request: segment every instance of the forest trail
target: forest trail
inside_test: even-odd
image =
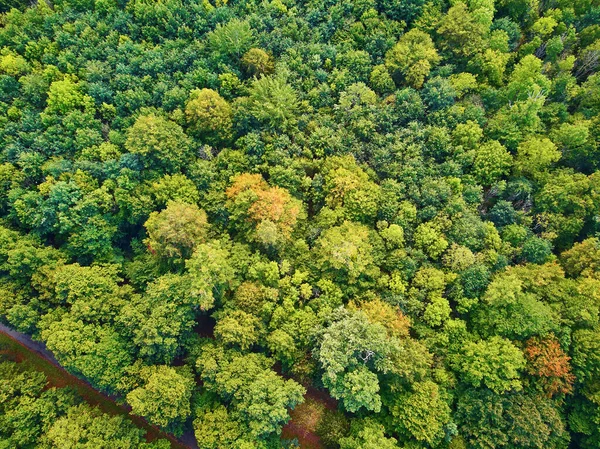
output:
[[[97,406],[104,412],[112,415],[119,414],[127,415],[135,424],[148,432],[149,441],[164,437],[170,440],[172,449],[199,449],[195,437],[191,431],[186,432],[178,439],[149,424],[146,420],[141,417],[131,414],[127,406],[117,404],[115,399],[96,390],[90,384],[66,371],[43,343],[32,339],[29,335],[18,332],[0,322],[0,332],[22,348],[33,357],[41,359],[54,367],[54,373],[50,373],[48,369],[40,368],[48,377],[50,384],[57,387],[74,386],[85,400],[92,405]],[[283,427],[283,436],[290,438],[297,438],[303,449],[322,449],[323,445],[306,415],[310,412],[310,407],[303,405],[317,403],[326,408],[333,410],[337,407],[337,402],[327,394],[308,385],[304,403],[291,412],[292,419]]]
[[[51,352],[47,349],[43,343],[33,340],[30,336],[16,331],[5,325],[0,323],[0,334],[2,334],[19,347],[14,353],[19,362],[36,357],[36,369],[42,370],[46,374],[51,385],[61,388],[67,386],[72,386],[91,406],[97,406],[105,413],[113,415],[125,415],[139,427],[147,431],[147,440],[152,441],[163,437],[171,441],[171,449],[199,449],[192,431],[187,432],[179,439],[162,431],[157,427],[150,424],[140,416],[131,414],[127,406],[117,404],[115,399],[96,390],[90,384],[66,371],[59,363]]]

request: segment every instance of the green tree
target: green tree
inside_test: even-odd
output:
[[[345,409],[351,412],[356,412],[362,408],[377,412],[381,409],[380,385],[377,373],[386,373],[392,369],[392,355],[397,343],[389,340],[386,330],[381,324],[369,322],[368,318],[361,312],[350,313],[341,309],[335,313],[337,320],[324,330],[314,351],[314,355],[318,361],[323,371],[322,378],[323,383],[333,397],[341,400]]]
[[[322,271],[347,278],[349,283],[356,283],[360,277],[369,276],[377,276],[379,271],[375,264],[369,229],[365,226],[346,221],[342,225],[325,230],[316,242],[313,250],[318,264]]]
[[[234,58],[240,58],[251,46],[254,40],[254,36],[252,28],[247,20],[240,20],[235,18],[224,24],[218,24],[216,28],[208,36],[208,42],[211,48],[216,54]]]
[[[490,186],[508,173],[512,164],[512,158],[510,153],[498,141],[489,141],[480,146],[476,152],[472,172],[477,182],[485,186]]]
[[[416,88],[420,88],[428,75],[432,67],[436,65],[440,60],[430,35],[416,29],[413,29],[402,36],[396,45],[386,53],[386,66],[393,74],[397,74],[404,79],[409,86]]]
[[[399,447],[396,439],[385,436],[385,427],[373,419],[365,419],[363,420],[356,420],[352,422],[350,436],[340,438],[338,446],[342,449],[396,449]]]
[[[476,387],[484,386],[497,393],[522,389],[522,384],[519,378],[519,373],[525,366],[525,359],[522,352],[509,341],[503,338],[494,336],[487,340],[482,340],[475,342],[467,342],[459,356],[451,362],[463,381]]]
[[[168,366],[161,365],[157,366],[147,366],[140,368],[139,375],[142,384],[127,394],[127,401],[131,406],[133,413],[143,416],[151,423],[165,428],[169,427],[177,429],[176,424],[183,422],[191,415],[191,408],[190,403],[195,384],[192,375],[184,369],[177,370]]]
[[[445,436],[445,425],[450,422],[450,407],[443,397],[439,386],[431,381],[415,382],[409,391],[396,395],[388,406],[392,421],[392,428],[406,439],[412,438],[432,446],[437,445]]]
[[[557,147],[547,138],[543,138],[531,137],[525,141],[521,142],[518,147],[514,165],[514,169],[516,173],[521,175],[530,176],[535,179],[543,179],[553,164],[557,162],[561,158],[561,154]]]
[[[252,48],[246,52],[242,58],[242,61],[249,75],[251,76],[270,75],[274,70],[274,62],[272,57],[265,51],[259,48]]]
[[[300,105],[296,91],[280,76],[264,76],[254,80],[249,90],[248,108],[251,115],[260,123],[274,130],[286,130],[296,124]]]
[[[446,15],[440,20],[437,32],[440,37],[440,46],[444,51],[448,51],[460,58],[464,58],[469,57],[480,51],[483,47],[483,39],[486,31],[485,27],[469,10],[466,4],[462,2],[456,2],[448,11]]]
[[[196,246],[205,241],[208,227],[206,213],[195,205],[177,202],[170,202],[162,212],[152,212],[145,224],[148,236],[145,242],[150,252],[166,259],[188,259]]]
[[[223,141],[228,141],[232,134],[232,110],[229,104],[213,89],[196,89],[192,91],[185,107],[185,113],[188,125],[189,132],[204,141],[211,144],[216,144]]]
[[[499,395],[487,389],[481,390],[466,390],[458,399],[456,417],[459,428],[469,447],[475,449],[488,449],[505,448],[509,449],[545,447],[558,449],[567,447],[569,442],[569,436],[562,417],[555,403],[543,396],[532,396],[522,393],[507,395]]]
[[[149,115],[140,115],[135,122],[127,131],[127,138],[125,142],[125,149],[131,153],[139,155],[145,167],[153,169],[162,169],[168,172],[175,172],[190,163],[193,157],[191,142],[178,124],[157,115],[151,114]]]
[[[237,310],[232,312],[225,314],[218,320],[214,330],[215,335],[223,344],[236,346],[245,351],[258,342],[258,334],[260,327],[259,319],[241,310]]]
[[[253,353],[243,354],[235,350],[226,350],[207,341],[202,347],[201,355],[197,361],[196,366],[207,390],[221,397],[223,401],[229,403],[228,411],[235,416],[248,427],[250,436],[255,439],[263,438],[272,433],[279,432],[282,426],[289,418],[288,409],[292,409],[303,401],[304,388],[292,380],[285,380],[269,368],[274,364],[272,360],[261,354]]]
[[[113,393],[118,391],[119,382],[123,378],[125,369],[133,363],[131,350],[126,341],[116,333],[114,329],[106,326],[86,325],[80,321],[76,321],[67,315],[62,320],[53,322],[46,328],[41,330],[41,336],[48,347],[64,367],[73,372],[83,376],[99,389]]]
[[[87,447],[94,447],[100,449],[124,448],[163,449],[168,448],[170,443],[166,440],[159,440],[153,443],[146,443],[144,439],[145,431],[136,427],[122,416],[109,416],[87,405],[81,405],[69,409],[67,414],[55,421],[49,429],[45,437],[43,447],[73,449]]]

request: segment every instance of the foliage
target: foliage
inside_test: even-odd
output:
[[[289,411],[309,396],[323,398],[325,412],[312,425],[328,447],[600,449],[600,28],[597,0],[56,0],[51,3],[6,1],[0,7],[0,321],[45,343],[64,367],[104,392],[115,395],[149,421],[172,432],[194,432],[201,448],[269,449],[293,446]],[[136,430],[82,406],[73,411],[60,393],[38,390],[2,416],[0,447],[144,447]],[[20,373],[1,388],[21,385]]]

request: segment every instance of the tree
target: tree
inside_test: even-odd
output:
[[[320,268],[323,271],[347,278],[349,283],[356,283],[361,276],[376,276],[379,272],[374,262],[373,247],[370,241],[370,233],[366,226],[346,221],[342,225],[325,230],[316,242],[313,250]]]
[[[88,405],[80,405],[69,409],[67,414],[55,421],[49,429],[45,437],[45,443],[43,447],[72,449],[86,447],[94,447],[99,449],[126,448],[165,449],[170,443],[166,440],[159,440],[153,443],[145,443],[144,438],[145,431],[136,427],[122,416],[109,416]]]
[[[482,303],[474,313],[473,321],[478,331],[487,336],[498,335],[513,339],[525,339],[537,335],[544,335],[553,330],[558,328],[556,314],[549,305],[544,303],[538,299],[539,295],[526,288],[518,273],[513,269],[509,269],[493,278],[482,298]]]
[[[381,193],[380,187],[371,180],[368,175],[356,162],[353,156],[346,157],[333,157],[328,159],[324,168],[325,191],[326,195],[325,200],[326,205],[334,209],[341,208],[348,220],[354,220],[366,223],[372,222],[379,210]]]
[[[470,11],[465,3],[458,2],[450,8],[445,16],[440,21],[437,33],[441,38],[440,45],[444,51],[448,51],[461,58],[469,57],[480,51],[483,46],[483,37],[486,30],[485,25],[478,21]]]
[[[473,166],[473,174],[477,182],[485,186],[490,186],[508,173],[512,164],[512,157],[505,147],[496,141],[489,141],[480,146],[476,153]]]
[[[337,320],[322,332],[318,344],[314,351],[314,355],[318,361],[323,371],[322,378],[323,383],[333,397],[341,400],[345,409],[351,412],[356,412],[362,408],[377,412],[381,409],[380,387],[377,373],[385,373],[392,369],[391,357],[397,342],[389,340],[385,329],[380,323],[371,323],[362,311],[350,313],[340,308],[336,313]]]
[[[197,245],[205,241],[208,227],[206,213],[195,205],[177,202],[169,202],[166,209],[160,212],[152,212],[144,225],[148,233],[148,237],[145,242],[150,252],[166,259],[188,259]]]
[[[252,48],[246,52],[242,58],[242,61],[249,75],[254,77],[262,75],[270,75],[274,70],[274,65],[273,58],[265,51],[259,48]]]
[[[133,413],[145,417],[151,423],[163,427],[174,428],[179,433],[176,425],[185,421],[191,414],[190,401],[195,384],[192,375],[184,369],[177,370],[168,366],[160,365],[158,366],[146,366],[141,368],[138,374],[141,380],[141,385],[131,391],[127,395],[127,401],[131,406]]]
[[[567,273],[572,276],[593,276],[596,272],[600,271],[600,240],[596,238],[589,238],[581,242],[574,244],[572,248],[562,253],[561,258],[562,265]]]
[[[402,36],[396,45],[386,53],[386,66],[393,74],[397,74],[404,78],[409,86],[416,88],[420,88],[428,75],[432,67],[436,65],[440,60],[430,35],[416,29],[413,29]]]
[[[185,108],[185,112],[189,129],[191,133],[207,143],[215,144],[220,142],[227,141],[231,137],[232,129],[232,111],[227,101],[220,96],[217,91],[206,89],[196,89],[191,92]]]
[[[229,290],[233,290],[236,286],[236,272],[235,267],[230,260],[230,252],[224,244],[218,241],[212,241],[198,246],[190,259],[186,261],[186,266],[190,280],[190,287],[197,302],[196,303],[200,310],[204,311],[212,308],[214,304],[215,300],[220,300]]]
[[[223,342],[223,344],[236,346],[245,351],[258,342],[258,334],[260,326],[259,319],[241,310],[237,310],[226,314],[218,320],[214,330],[215,336]]]
[[[413,384],[410,390],[394,397],[388,406],[392,420],[392,428],[406,439],[413,438],[420,442],[433,446],[439,443],[445,436],[444,426],[450,422],[450,407],[442,396],[439,386],[433,382],[429,380]]]
[[[97,388],[110,393],[118,391],[120,382],[124,375],[125,369],[133,363],[131,349],[124,339],[109,326],[87,325],[66,315],[59,321],[52,322],[47,328],[42,329],[41,336],[46,344],[63,366],[72,372],[83,376]]]
[[[162,169],[168,172],[176,172],[189,163],[193,157],[191,142],[178,124],[154,114],[140,115],[135,122],[127,131],[127,138],[125,142],[125,148],[131,153],[139,155],[145,168]]]
[[[0,441],[8,447],[21,448],[33,447],[37,445],[53,424],[59,417],[65,414],[69,408],[76,404],[77,398],[70,392],[53,388],[47,388],[47,378],[43,373],[9,361],[1,361],[0,366],[0,396],[2,400],[0,404]]]
[[[207,390],[221,397],[223,401],[229,404],[228,410],[231,414],[233,419],[238,419],[248,427],[251,438],[256,439],[261,439],[272,433],[280,431],[281,427],[289,418],[288,409],[292,409],[303,401],[304,388],[292,380],[285,380],[270,369],[274,361],[261,354],[253,353],[243,354],[235,350],[226,350],[209,342],[202,344],[201,356],[197,361],[196,366]]]
[[[230,212],[230,218],[241,229],[246,231],[251,239],[266,245],[278,246],[289,240],[296,224],[298,219],[302,218],[302,207],[300,202],[291,196],[287,190],[279,187],[269,187],[261,175],[249,174],[245,173],[234,177],[232,185],[225,192],[228,199],[227,206]],[[248,224],[254,225],[248,229]]]
[[[248,108],[251,115],[260,123],[273,130],[285,130],[295,125],[300,106],[296,91],[279,76],[264,76],[254,80],[249,90]]]
[[[574,369],[574,373],[578,381],[582,383],[594,382],[600,375],[600,353],[598,352],[599,342],[598,337],[599,333],[597,329],[580,329],[573,333],[573,338],[572,361]]]
[[[216,54],[234,58],[240,58],[251,46],[254,40],[253,31],[247,20],[240,20],[235,18],[224,24],[218,24],[216,28],[208,36],[208,41],[211,48]]]
[[[518,147],[514,165],[515,173],[533,177],[535,179],[542,179],[548,173],[548,169],[561,158],[561,154],[553,143],[547,138],[541,138],[531,137],[525,141],[521,142]]]
[[[171,176],[167,174],[152,184],[153,195],[160,206],[167,206],[169,202],[193,204],[197,204],[201,198],[197,188],[193,182],[183,174],[175,174]]]
[[[571,371],[570,358],[565,354],[556,338],[554,336],[544,339],[538,337],[527,340],[524,352],[528,362],[527,367],[528,373],[534,376],[539,380],[542,390],[550,396],[557,394],[568,394],[572,392],[575,378]]]
[[[415,247],[424,251],[431,259],[438,259],[448,246],[448,242],[441,233],[428,223],[423,223],[418,226],[415,231],[414,238]]]
[[[352,422],[350,436],[340,438],[339,445],[341,449],[398,449],[397,439],[385,437],[385,427],[372,419],[365,419],[363,420],[356,420]]]
[[[456,417],[459,428],[469,447],[475,449],[492,449],[501,448],[514,449],[543,447],[556,449],[568,447],[569,435],[565,428],[565,424],[555,403],[542,396],[532,396],[521,393],[509,395],[498,395],[487,389],[481,390],[466,390],[458,399]]]
[[[124,306],[116,320],[117,324],[122,327],[122,333],[131,335],[131,341],[138,347],[140,356],[149,362],[160,363],[172,363],[176,356],[180,354],[181,347],[190,335],[195,322],[195,312],[203,302],[202,298],[193,290],[189,276],[172,274],[167,274],[157,278],[147,286],[145,294],[134,297],[132,301]]]
[[[525,368],[525,359],[522,352],[508,340],[495,336],[487,340],[482,340],[475,342],[467,342],[460,356],[456,357],[452,363],[463,381],[476,387],[484,386],[497,393],[501,393],[513,390],[522,390],[522,384],[519,378],[520,371]]]

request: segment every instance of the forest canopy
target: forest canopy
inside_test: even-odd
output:
[[[175,435],[193,431],[201,449],[276,449],[298,444],[281,433],[291,414],[316,390],[328,403],[315,419],[314,436],[327,449],[600,449],[600,2],[596,0],[45,0],[32,2],[0,1],[0,322],[45,343],[65,369],[127,403],[135,414]],[[44,386],[43,378],[2,362],[0,400],[0,446],[57,447],[74,432],[102,432],[93,438],[142,440],[138,430]]]

